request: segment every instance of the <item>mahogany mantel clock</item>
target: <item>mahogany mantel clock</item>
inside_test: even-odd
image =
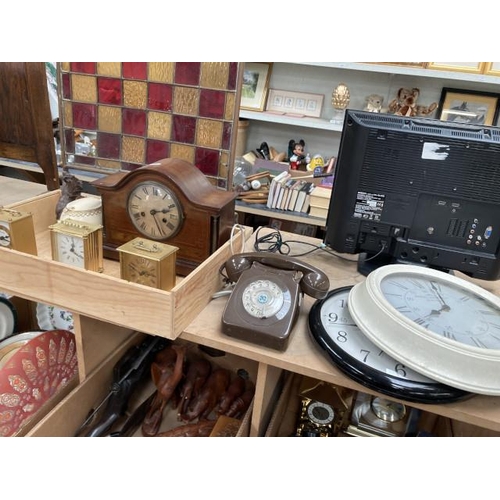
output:
[[[102,197],[104,237],[104,256],[119,261],[118,247],[137,237],[142,237],[172,245],[178,248],[176,264],[176,273],[184,277],[207,258],[218,248],[229,239],[232,226],[234,223],[235,193],[216,189],[198,168],[184,160],[169,158],[142,167],[130,172],[119,172],[91,182]]]

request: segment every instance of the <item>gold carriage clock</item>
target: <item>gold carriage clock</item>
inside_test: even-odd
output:
[[[120,260],[120,277],[126,280],[148,286],[161,289],[167,291],[171,290],[176,284],[176,257],[177,247],[138,237],[117,248]]]
[[[37,250],[33,219],[31,213],[17,211],[12,209],[0,208],[0,247],[14,249],[28,254],[37,255]]]
[[[51,236],[52,254],[53,259],[60,262],[91,271],[99,272],[103,272],[103,235],[102,226],[97,224],[84,223],[70,219],[64,219],[49,227]]]

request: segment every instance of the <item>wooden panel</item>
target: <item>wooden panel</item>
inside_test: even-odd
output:
[[[36,163],[41,167],[45,177],[45,182],[49,190],[59,189],[59,180],[52,125],[52,121],[47,86],[45,63],[41,62],[1,62],[0,67],[0,108],[4,119],[0,121],[0,157]]]

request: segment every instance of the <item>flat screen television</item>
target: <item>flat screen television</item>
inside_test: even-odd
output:
[[[495,280],[500,277],[500,128],[415,117],[411,118],[352,110],[346,110],[325,232],[324,245],[340,253],[358,254],[358,270],[366,275],[377,266],[392,263],[406,263],[423,265],[449,272],[456,270],[478,279]]]

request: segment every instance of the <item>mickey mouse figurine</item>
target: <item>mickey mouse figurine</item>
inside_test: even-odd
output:
[[[289,141],[289,145],[288,149],[289,157],[290,168],[293,170],[299,170],[302,165],[306,166],[307,162],[305,152],[305,143],[303,139],[297,142],[293,139]]]

